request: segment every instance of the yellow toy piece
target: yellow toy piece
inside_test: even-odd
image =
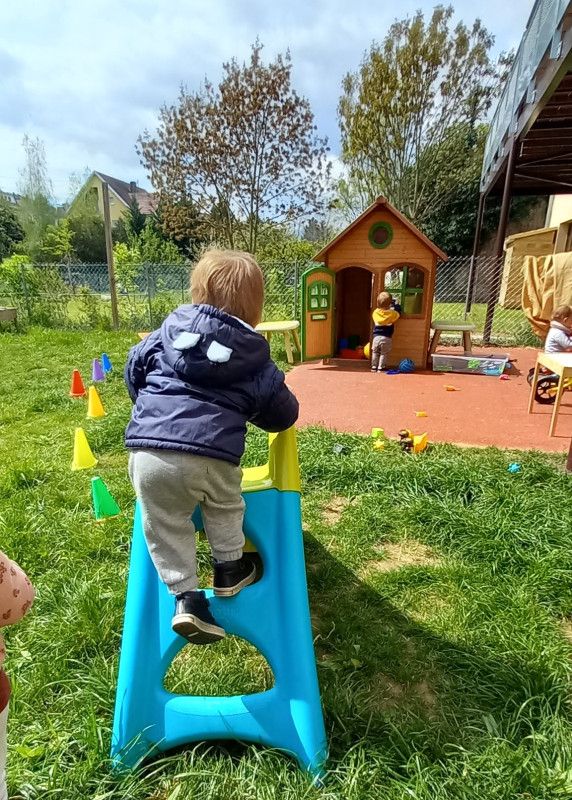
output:
[[[365,358],[369,359],[370,357],[370,344],[369,342],[364,346],[363,351]]]
[[[427,417],[428,415],[426,411],[415,411],[416,417],[420,418]]]
[[[379,439],[383,437],[384,435],[384,429],[378,427],[374,427],[371,431],[371,437],[375,439]]]
[[[376,451],[380,451],[384,449],[385,445],[384,441],[376,440],[373,442],[373,446]]]
[[[421,434],[413,436],[413,452],[418,453],[423,452],[426,448],[428,444],[428,437],[426,433]]]
[[[301,488],[296,439],[296,431],[294,426],[281,434],[269,434],[269,460],[267,464],[262,466],[243,469],[242,492],[255,491],[265,488],[275,488],[281,491],[289,491],[300,492]]]

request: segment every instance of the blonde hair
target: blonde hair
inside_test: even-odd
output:
[[[262,271],[251,254],[241,251],[210,249],[205,252],[192,271],[190,286],[192,302],[209,304],[239,318],[254,327],[261,321],[264,298],[264,280]]]
[[[385,291],[378,294],[377,301],[377,307],[384,310],[390,308],[392,301],[392,295]]]
[[[552,316],[552,320],[562,322],[567,319],[572,318],[572,307],[568,305],[561,305],[555,309]]]

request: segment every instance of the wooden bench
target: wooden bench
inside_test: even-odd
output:
[[[299,322],[296,320],[286,320],[288,321],[265,322],[261,323],[256,327],[256,331],[264,335],[269,343],[272,333],[279,333],[283,334],[288,363],[293,364],[292,342],[301,355],[301,348],[298,334]]]
[[[468,354],[472,353],[472,342],[471,335],[476,329],[475,325],[470,323],[458,322],[432,321],[431,326],[434,332],[430,343],[429,352],[429,357],[436,351],[442,332],[457,332],[462,333],[464,352]]]

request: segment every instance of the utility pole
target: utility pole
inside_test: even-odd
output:
[[[111,299],[112,319],[113,328],[118,329],[119,323],[117,293],[114,270],[113,251],[109,194],[109,187],[107,182],[102,182],[105,237],[107,261]]]

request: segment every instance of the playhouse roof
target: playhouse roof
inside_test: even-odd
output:
[[[393,206],[384,197],[380,196],[359,216],[347,227],[333,239],[313,257],[313,261],[324,261],[326,254],[343,240],[362,220],[375,211],[386,210],[397,218],[416,238],[422,242],[442,260],[447,260],[448,256],[420,231],[402,214]]]

